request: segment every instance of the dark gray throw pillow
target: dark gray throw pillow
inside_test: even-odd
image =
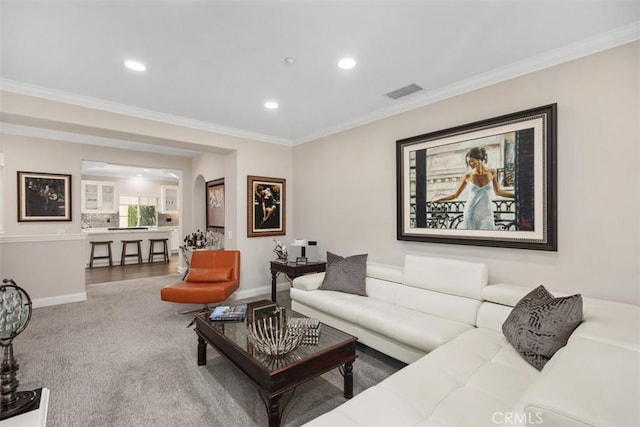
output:
[[[539,370],[541,370],[554,354],[567,343],[570,336],[575,329],[583,321],[583,311],[582,298],[580,294],[566,297],[554,298],[543,286],[539,286],[521,299],[514,307],[502,326],[502,330],[507,340],[526,361]]]
[[[336,291],[366,296],[366,270],[367,254],[355,255],[346,258],[327,251],[327,266],[324,279],[319,289]]]

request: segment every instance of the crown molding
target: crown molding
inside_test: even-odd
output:
[[[363,125],[415,109],[482,88],[574,60],[629,43],[640,40],[640,20],[608,32],[517,62],[453,84],[436,90],[417,95],[411,96],[407,100],[396,102],[391,106],[377,110],[372,113],[323,130],[293,141],[293,146],[300,145]]]
[[[276,137],[158,112],[56,90],[41,87],[7,79],[0,79],[0,88],[4,91],[17,93],[114,113],[215,133],[285,146],[294,146],[306,143],[437,102],[527,74],[639,40],[640,36],[640,20],[611,31],[508,65],[427,93],[414,95],[403,101],[395,101],[393,105],[305,136],[294,140]]]
[[[291,140],[215,124],[174,115],[144,109],[113,102],[43,87],[8,79],[0,79],[0,89],[7,92],[11,92],[50,100],[108,112],[179,126],[235,137],[288,146],[293,145]]]

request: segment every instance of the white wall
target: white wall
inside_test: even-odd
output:
[[[318,240],[321,252],[328,250],[345,255],[368,252],[370,260],[400,264],[405,254],[412,253],[465,259],[484,262],[490,266],[490,281],[511,283],[531,287],[543,284],[553,290],[640,304],[640,208],[640,181],[638,171],[640,136],[640,82],[640,43],[633,43],[420,108],[309,143],[294,147],[294,227],[296,235]],[[397,241],[396,236],[396,189],[395,142],[400,139],[552,103],[558,103],[558,252],[551,252]]]

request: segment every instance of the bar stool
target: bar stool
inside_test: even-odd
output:
[[[93,269],[93,264],[94,260],[101,259],[109,259],[109,267],[113,266],[112,258],[111,243],[114,241],[110,240],[108,241],[91,241],[91,247],[90,262],[89,267]],[[98,256],[95,255],[95,250],[96,246],[102,246],[107,245],[108,255]]]
[[[142,264],[142,255],[141,244],[142,240],[141,239],[137,240],[122,240],[122,251],[120,265],[125,265],[127,257],[137,257],[137,264]],[[127,253],[127,244],[133,244],[136,249],[136,253]]]
[[[168,238],[162,238],[160,239],[149,239],[150,244],[148,262],[153,264],[155,255],[163,255],[163,262],[169,262],[168,243]],[[162,244],[162,251],[156,251],[155,246],[156,243]]]

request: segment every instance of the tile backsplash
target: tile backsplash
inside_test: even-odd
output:
[[[117,213],[105,214],[92,213],[88,214],[84,212],[81,216],[81,220],[82,228],[100,228],[119,227],[119,217]]]
[[[88,213],[81,214],[82,228],[100,228],[119,227],[119,217],[117,213],[108,214]],[[175,227],[179,226],[179,214],[168,214],[158,213],[158,226],[166,226]]]
[[[158,216],[158,227],[167,226],[175,227],[179,226],[179,215],[177,214],[159,213]]]

